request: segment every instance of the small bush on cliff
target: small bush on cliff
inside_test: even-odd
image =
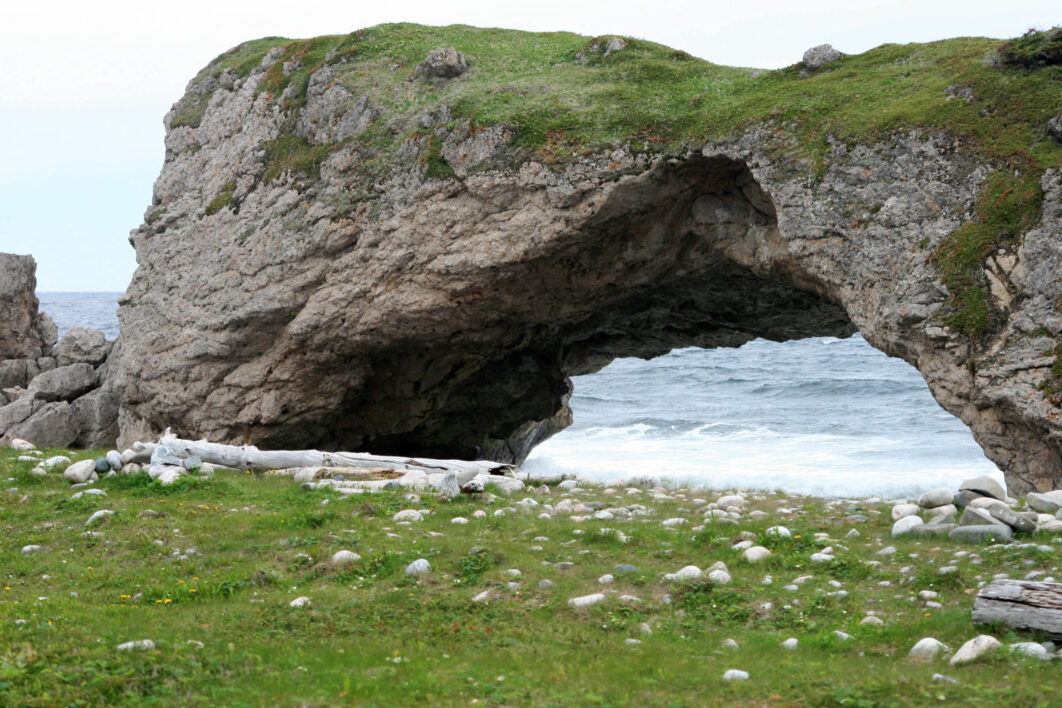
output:
[[[1020,37],[1006,41],[999,48],[998,53],[1001,60],[1004,64],[1027,69],[1036,69],[1048,66],[1062,64],[1062,27],[1056,27],[1048,31],[1042,31],[1030,30]]]
[[[320,165],[336,147],[331,145],[313,145],[300,136],[287,134],[277,138],[264,144],[265,154],[263,180],[268,183],[287,173],[315,178],[319,173]]]
[[[1038,173],[1015,174],[1008,170],[993,172],[985,181],[976,209],[977,221],[968,223],[951,233],[931,255],[930,261],[940,272],[944,283],[951,294],[950,312],[945,319],[948,324],[972,338],[977,338],[989,329],[993,315],[982,263],[995,249],[1012,244],[1019,235],[1033,226],[1039,219],[1043,196]]]

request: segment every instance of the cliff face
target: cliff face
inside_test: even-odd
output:
[[[182,434],[270,446],[364,449],[374,452],[522,460],[534,444],[570,423],[568,376],[596,370],[618,356],[655,356],[681,346],[735,346],[760,335],[774,340],[861,331],[871,344],[920,368],[940,404],[965,421],[1016,491],[1062,484],[1062,425],[1056,356],[1062,332],[1062,188],[1058,148],[1042,128],[1055,77],[984,64],[993,43],[981,39],[884,48],[819,69],[759,73],[717,67],[645,42],[451,28],[388,27],[296,43],[272,39],[245,44],[207,66],[167,117],[167,155],[145,223],[130,236],[141,263],[119,310],[123,344],[117,363],[121,432],[126,441],[172,426]],[[443,52],[421,64],[430,49],[452,45],[463,54]]]

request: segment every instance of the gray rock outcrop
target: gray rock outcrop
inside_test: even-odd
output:
[[[74,327],[56,347],[57,329],[49,315],[38,312],[39,303],[35,295],[35,263],[31,257],[0,254],[0,331],[0,349],[8,358],[0,362],[0,444],[22,438],[38,445],[62,447],[76,445],[82,447],[109,446],[117,439],[117,400],[105,361],[112,347],[101,332]]]
[[[73,364],[86,363],[92,366],[98,366],[104,362],[110,352],[113,343],[107,341],[104,334],[100,331],[79,327],[73,327],[64,336],[55,347],[54,354],[57,366],[62,367]]]
[[[418,67],[423,74],[433,78],[453,78],[462,74],[468,69],[467,62],[463,54],[452,47],[447,48],[440,48],[429,51],[424,61]]]
[[[802,59],[805,68],[811,72],[825,65],[836,61],[842,57],[841,53],[829,44],[822,44],[809,49],[803,54]]]
[[[1049,132],[1054,138],[1060,142],[1062,142],[1062,113],[1059,114],[1048,121],[1047,126]]]
[[[596,371],[618,356],[652,357],[683,346],[737,346],[758,336],[775,340],[861,332],[870,344],[919,368],[939,403],[968,424],[987,454],[1004,469],[1012,493],[1057,487],[1062,477],[1062,422],[1057,408],[1040,390],[1054,359],[1044,354],[1062,331],[1062,179],[1056,169],[1044,172],[1041,220],[989,259],[991,305],[1000,320],[981,342],[948,325],[942,315],[950,294],[927,256],[957,228],[971,220],[991,162],[945,134],[903,129],[867,145],[829,140],[819,174],[784,127],[759,123],[718,142],[696,145],[677,155],[652,154],[628,144],[600,147],[553,165],[518,147],[513,128],[452,123],[409,135],[384,171],[357,141],[337,143],[318,155],[315,141],[343,121],[342,104],[375,129],[399,120],[383,113],[368,118],[351,91],[350,104],[336,103],[327,90],[310,92],[283,118],[261,87],[284,52],[271,51],[246,77],[226,83],[205,73],[194,86],[213,82],[205,110],[196,123],[167,118],[167,155],[145,223],[130,236],[140,265],[120,306],[121,350],[114,353],[121,442],[151,437],[170,425],[185,435],[278,448],[336,448],[448,458],[522,460],[534,445],[571,422],[569,376]],[[279,140],[295,143],[290,125],[316,168],[280,170],[269,162]],[[290,86],[271,100],[290,100]]]
[[[0,369],[4,360],[31,360],[44,356],[55,342],[57,333],[56,327],[49,317],[38,312],[38,300],[35,293],[36,283],[35,272],[36,264],[31,256],[0,253]],[[8,381],[6,372],[0,378]],[[26,385],[22,384],[3,384],[8,385]]]

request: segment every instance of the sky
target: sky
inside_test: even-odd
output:
[[[383,4],[323,0],[231,2],[224,0],[184,0],[165,4],[119,0],[36,1],[6,4],[0,29],[0,66],[5,67],[0,97],[0,252],[31,253],[37,260],[38,291],[124,291],[137,264],[127,234],[140,224],[163,160],[162,118],[192,77],[215,56],[245,40],[274,35],[296,38],[344,33],[385,22],[414,22],[433,25],[460,24],[544,31],[570,31],[588,35],[617,34],[653,40],[716,63],[774,69],[798,62],[806,48],[828,42],[844,53],[860,53],[884,43],[920,42],[959,36],[1009,37],[1062,24],[1058,0],[960,0],[763,0],[756,2],[689,0],[651,2],[547,0],[526,3],[392,0]]]

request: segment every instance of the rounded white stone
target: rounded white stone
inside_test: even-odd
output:
[[[891,533],[892,537],[899,537],[910,533],[913,529],[925,525],[920,517],[911,515],[901,517],[893,524]]]
[[[591,606],[599,603],[605,601],[606,597],[603,593],[595,593],[589,595],[572,598],[568,600],[568,605],[575,608]]]
[[[358,554],[348,550],[340,550],[333,554],[331,558],[332,564],[338,566],[353,563],[361,560],[361,556]]]
[[[754,563],[758,562],[772,555],[770,550],[762,546],[752,546],[747,548],[742,555],[747,562]]]
[[[405,575],[413,577],[425,575],[431,572],[431,567],[429,562],[425,559],[417,559],[408,565],[405,570]]]

